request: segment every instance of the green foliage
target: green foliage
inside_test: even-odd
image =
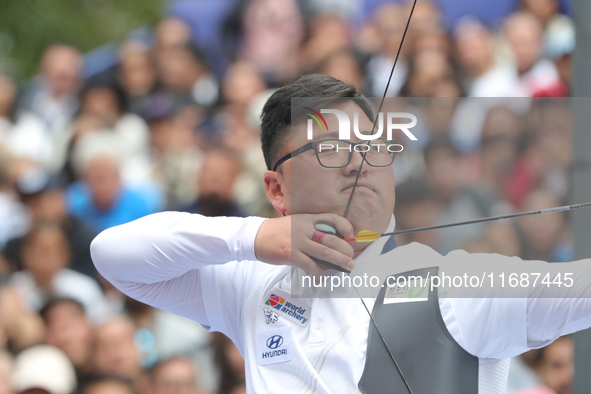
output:
[[[39,60],[45,48],[53,43],[60,42],[73,45],[85,52],[111,41],[120,40],[128,33],[142,26],[153,25],[162,17],[165,0],[0,0],[0,62],[7,63],[9,68],[15,70],[20,78],[28,78],[36,73]]]

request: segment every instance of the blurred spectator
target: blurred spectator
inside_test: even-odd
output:
[[[15,394],[72,394],[76,386],[76,379],[74,369],[67,357],[61,351],[54,347],[46,345],[39,345],[23,351],[17,355],[14,361],[14,371],[12,379],[13,387]]]
[[[159,191],[153,189],[134,187],[126,183],[121,177],[121,159],[120,152],[117,152],[117,139],[113,136],[106,133],[98,133],[79,140],[73,153],[73,162],[77,173],[81,176],[82,180],[69,186],[66,191],[68,211],[76,216],[97,232],[113,226],[128,222],[157,211],[161,206]]]
[[[441,207],[435,195],[426,182],[420,179],[411,179],[397,187],[396,204],[394,213],[397,221],[396,228],[400,230],[417,228],[431,226],[437,224],[437,220],[441,212]],[[396,236],[397,244],[404,245],[413,242],[419,242],[436,249],[439,244],[439,232],[433,231],[423,231],[414,233],[404,234]]]
[[[60,225],[53,222],[37,222],[23,239],[21,246],[21,256],[24,270],[13,273],[10,281],[19,294],[26,309],[37,312],[53,297],[71,297],[83,304],[94,322],[98,322],[105,318],[106,308],[102,293],[98,285],[92,278],[67,268],[67,264],[70,258],[68,240]]]
[[[243,59],[253,66],[269,85],[280,86],[296,77],[300,71],[298,65],[298,48],[304,35],[302,16],[296,0],[286,0],[279,2],[272,0],[242,0],[237,2],[234,10],[226,22],[223,38],[231,60]]]
[[[496,64],[493,32],[480,22],[470,18],[465,18],[459,22],[454,31],[454,36],[458,62],[463,73],[462,81],[468,97],[507,97],[516,95],[514,84],[515,80],[514,72],[508,65]]]
[[[151,369],[151,374],[153,385],[153,394],[198,394],[202,393],[198,383],[198,377],[199,373],[193,362],[189,358],[175,357],[160,362]]]
[[[543,33],[542,28],[538,20],[530,14],[525,12],[519,12],[510,16],[506,21],[504,27],[504,32],[512,52],[514,59],[517,78],[517,83],[516,88],[521,90],[527,96],[531,96],[540,89],[548,88],[556,84],[559,80],[556,68],[551,61],[542,57],[543,53]]]
[[[18,293],[13,287],[2,284],[0,287],[0,344],[4,349],[8,349],[12,351],[19,351],[42,342],[44,330],[43,322],[37,314],[30,311],[23,307],[23,303]]]
[[[571,394],[574,374],[574,345],[572,337],[566,336],[560,338],[543,348],[532,351],[532,355],[529,358],[529,364],[539,377],[543,384],[543,386],[527,389],[517,392],[517,394]]]
[[[146,101],[145,116],[149,123],[152,166],[151,171],[153,179],[158,183],[164,194],[167,208],[176,209],[187,204],[195,198],[198,192],[195,181],[201,168],[203,159],[203,153],[200,145],[204,144],[196,130],[196,126],[202,122],[203,112],[198,106],[178,102],[168,96],[159,94],[151,97]]]
[[[369,94],[374,97],[381,97],[387,84],[391,72],[392,66],[398,52],[400,46],[407,16],[405,15],[403,6],[398,4],[388,3],[381,6],[375,11],[373,23],[377,32],[378,44],[377,53],[372,54],[367,64],[365,73],[368,79]],[[391,97],[398,95],[407,78],[409,70],[408,60],[409,45],[404,45],[401,49],[400,57],[397,64],[391,79],[387,95]]]
[[[12,387],[13,361],[12,355],[8,352],[4,350],[0,350],[0,394],[13,394]]]
[[[166,17],[161,20],[156,27],[155,32],[153,51],[155,52],[155,56],[159,56],[158,52],[164,49],[175,47],[186,47],[190,45],[191,41],[191,32],[190,28],[186,22],[178,18],[172,17]]]
[[[203,386],[210,388],[214,387],[217,375],[213,363],[213,355],[209,345],[211,335],[204,330],[200,325],[183,317],[152,307],[125,296],[125,310],[137,328],[135,335],[135,342],[140,352],[140,358],[143,367],[148,368],[161,361],[180,356],[190,357],[201,372]]]
[[[522,256],[522,248],[518,232],[515,223],[511,222],[495,221],[487,224],[486,237],[487,241],[492,244],[494,248],[494,252],[507,256]]]
[[[116,375],[98,375],[100,376],[95,376],[83,386],[80,391],[80,394],[135,394],[137,393],[132,384],[129,380],[119,377]]]
[[[539,260],[555,262],[564,262],[573,260],[573,255],[572,248],[565,236],[566,234],[564,213],[559,212],[550,214],[530,216],[523,218],[517,222],[521,231],[523,245],[522,258],[529,260]],[[558,199],[546,190],[541,189],[530,192],[523,202],[520,208],[521,211],[529,211],[555,207],[562,205]]]
[[[145,181],[149,177],[146,167],[148,153],[148,128],[144,120],[137,115],[129,112],[127,108],[124,92],[114,85],[98,84],[86,85],[81,94],[80,111],[73,121],[60,135],[57,149],[61,152],[62,157],[58,158],[54,167],[60,171],[66,163],[65,171],[72,181],[76,176],[68,159],[71,154],[76,148],[77,143],[85,136],[91,135],[100,131],[109,134],[114,137],[112,142],[120,154],[122,175],[126,180],[138,183]]]
[[[54,298],[47,303],[40,312],[40,316],[42,317],[45,324],[45,343],[55,347],[64,352],[74,367],[76,372],[78,387],[82,386],[89,380],[89,375],[92,371],[92,357],[95,345],[93,327],[82,304],[74,299],[70,298]]]
[[[321,59],[317,67],[317,72],[321,73],[346,82],[354,86],[358,91],[365,91],[365,79],[360,62],[356,55],[347,49],[342,49],[331,52]]]
[[[461,156],[448,139],[439,139],[431,142],[424,150],[426,167],[425,178],[432,191],[437,198],[441,209],[435,224],[443,224],[470,220],[476,218],[488,216],[490,207],[495,203],[487,195],[467,187],[463,182],[464,178],[461,163]],[[469,226],[461,226],[450,228],[440,232],[438,250],[445,254],[460,247],[468,238],[477,238],[483,235],[485,224],[474,224]]]
[[[78,108],[78,101],[76,95],[81,85],[82,69],[82,58],[80,52],[74,47],[62,44],[55,44],[46,49],[43,55],[40,66],[40,74],[29,88],[23,102],[23,106],[40,116],[50,130],[65,126]]]
[[[0,251],[9,239],[23,235],[27,230],[30,223],[30,218],[26,209],[16,197],[16,192],[14,189],[12,179],[12,173],[14,169],[14,160],[2,151],[1,145],[0,148]]]
[[[19,158],[25,158],[46,165],[51,163],[53,153],[51,137],[47,131],[47,127],[39,116],[29,110],[19,106],[17,101],[18,91],[16,82],[7,75],[2,74],[0,69],[0,151],[5,150],[11,154]]]
[[[321,62],[331,54],[333,53],[345,51],[349,49],[350,41],[347,23],[343,18],[336,14],[325,13],[321,14],[313,15],[308,22],[308,28],[309,34],[301,49],[301,62],[304,69],[310,70],[317,69]]]
[[[83,274],[96,278],[97,274],[91,259],[89,248],[96,233],[92,231],[77,218],[67,213],[65,199],[64,186],[59,177],[54,176],[39,168],[33,168],[21,175],[17,181],[16,188],[23,202],[28,209],[34,222],[44,221],[53,221],[61,225],[68,239],[70,259],[68,267]],[[4,252],[6,257],[14,269],[21,269],[23,265],[20,259],[20,252],[23,239],[23,235],[9,240],[5,247]]]
[[[96,346],[94,354],[94,369],[96,373],[109,374],[114,374],[132,380],[136,385],[141,376],[142,370],[140,363],[140,353],[134,341],[136,328],[132,321],[127,317],[123,316],[119,316],[109,320],[96,328]]]
[[[133,113],[140,115],[146,99],[151,92],[156,88],[157,80],[156,72],[153,59],[151,58],[147,47],[143,42],[130,40],[123,43],[118,50],[120,61],[117,70],[117,81],[125,93],[128,109]]]
[[[246,217],[247,215],[237,203],[235,197],[237,193],[236,186],[236,182],[242,170],[242,165],[239,158],[236,153],[228,149],[218,148],[211,148],[206,152],[198,183],[199,196],[195,202],[183,209],[183,211],[200,214],[208,216],[235,216]]]
[[[437,50],[430,49],[415,53],[411,60],[410,58],[409,71],[405,84],[401,89],[401,94],[406,97],[431,97],[442,96],[439,90],[442,84],[455,80],[455,76],[453,68],[445,53]],[[459,89],[456,93],[460,93]]]
[[[184,46],[169,46],[161,49],[157,52],[156,63],[158,75],[162,85],[162,89],[168,93],[177,96],[182,99],[192,100],[199,105],[205,107],[211,107],[217,102],[219,93],[219,84],[210,72],[201,53],[195,48]]]
[[[244,361],[238,349],[229,338],[219,332],[214,332],[212,344],[214,348],[216,364],[220,372],[220,376],[217,394],[229,394],[233,392],[237,389],[245,386],[245,368]]]
[[[545,89],[541,89],[534,93],[534,97],[566,97],[570,96],[570,89],[572,81],[572,57],[575,47],[575,29],[573,24],[568,18],[561,23],[553,25],[546,34],[545,43],[545,51],[548,57],[553,60],[559,75],[559,80],[556,84]]]

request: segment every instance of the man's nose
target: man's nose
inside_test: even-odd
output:
[[[368,168],[368,164],[363,162],[364,160],[364,153],[360,152],[361,151],[356,150],[352,147],[353,150],[350,162],[343,169],[344,175],[356,175],[361,168],[362,173],[367,172]],[[362,168],[362,163],[364,164]]]

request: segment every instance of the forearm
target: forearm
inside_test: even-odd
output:
[[[255,260],[254,249],[254,241],[257,231],[264,219],[260,218],[214,218],[178,212],[165,212],[147,216],[132,222],[105,230],[94,239],[91,246],[91,252],[94,263],[100,273],[110,281],[120,283],[133,283],[150,284],[167,281],[180,277],[189,271],[209,265],[222,264],[232,261]]]

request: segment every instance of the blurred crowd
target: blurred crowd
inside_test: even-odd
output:
[[[267,170],[260,149],[259,115],[263,104],[273,90],[305,73],[320,72],[351,83],[368,96],[382,97],[412,4],[384,1],[370,14],[352,18],[346,6],[352,1],[238,0],[225,19],[213,45],[223,52],[223,61],[195,43],[191,25],[182,18],[164,17],[153,29],[150,39],[128,38],[119,43],[116,65],[94,75],[85,75],[84,55],[75,47],[60,42],[47,48],[40,58],[38,75],[29,81],[20,80],[14,71],[0,65],[0,372],[0,394],[103,394],[244,393],[244,364],[235,346],[221,334],[209,334],[195,323],[129,299],[100,277],[90,259],[89,244],[99,231],[163,210],[178,210],[213,216],[276,216],[266,199],[261,175]],[[569,93],[574,36],[573,21],[560,11],[558,0],[521,0],[514,11],[497,26],[489,26],[468,15],[448,29],[435,2],[419,0],[387,94],[394,104],[419,115],[418,144],[407,144],[394,163],[397,187],[397,229],[413,228],[567,204],[570,194],[572,116]],[[494,252],[544,261],[570,261],[573,257],[572,239],[564,213],[399,236],[398,245],[419,241],[444,254],[459,247],[472,252]],[[573,373],[572,338],[563,338],[546,349],[532,351],[514,362],[510,393],[569,393]]]

